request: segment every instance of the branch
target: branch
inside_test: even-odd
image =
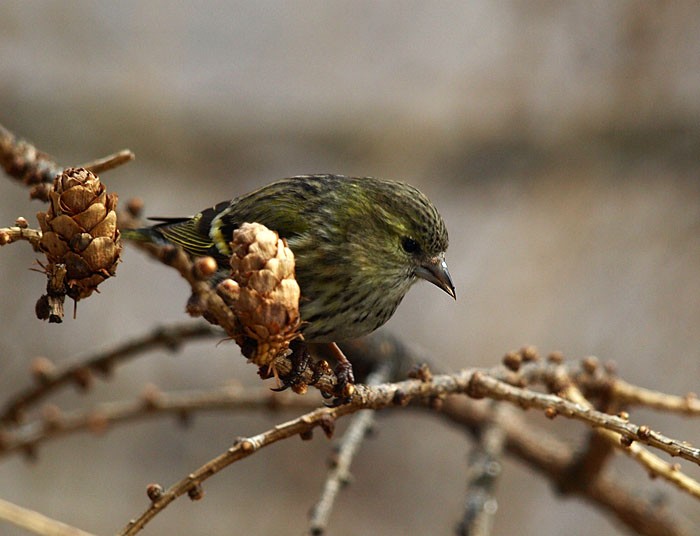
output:
[[[55,163],[49,155],[38,150],[30,143],[17,137],[0,124],[0,164],[7,175],[20,181],[26,186],[31,187],[30,198],[48,201],[48,194],[55,177],[62,172],[64,168]]]
[[[300,434],[304,439],[309,439],[311,431],[316,427],[320,427],[329,433],[336,419],[344,415],[358,411],[360,407],[350,404],[333,408],[319,408],[298,418],[276,426],[272,429],[252,437],[239,439],[224,453],[208,462],[168,489],[161,492],[150,493],[152,504],[141,516],[129,522],[126,527],[119,532],[119,536],[129,536],[137,533],[152,519],[161,511],[180,496],[187,494],[194,500],[201,498],[203,493],[201,485],[204,481],[213,476],[231,464],[247,457],[265,447],[282,440]]]
[[[233,332],[236,326],[234,314],[212,287],[208,280],[208,275],[202,274],[190,257],[179,247],[168,245],[161,245],[145,242],[134,242],[134,245],[147,252],[154,258],[167,265],[175,268],[190,285],[192,293],[187,305],[188,312],[194,316],[201,316],[205,311],[208,315],[207,321],[220,325],[227,332]]]
[[[466,369],[455,374],[434,376],[427,380],[407,380],[402,382],[375,386],[356,385],[350,403],[334,408],[322,408],[255,436],[239,440],[225,453],[207,463],[167,490],[157,494],[151,506],[138,518],[129,523],[120,534],[125,535],[136,534],[159,512],[181,495],[187,493],[198,498],[202,493],[201,486],[203,482],[229,465],[254,453],[266,446],[295,435],[308,438],[314,427],[321,426],[325,430],[329,430],[336,419],[362,409],[379,409],[405,405],[414,400],[430,401],[451,394],[466,393],[473,397],[482,398],[487,396],[497,400],[507,400],[524,409],[532,407],[549,411],[553,409],[561,415],[585,422],[594,427],[609,429],[633,440],[638,439],[663,449],[668,448],[667,443],[658,440],[659,434],[639,434],[640,427],[615,417],[587,408],[556,396],[543,394],[512,386],[489,376],[482,370]],[[679,454],[697,462],[689,447],[680,450]],[[680,444],[674,440],[669,440],[674,446]]]
[[[647,536],[690,536],[697,533],[696,527],[690,522],[659,507],[656,500],[644,497],[637,487],[628,490],[620,483],[625,480],[618,474],[599,475],[594,480],[588,479],[573,480],[571,468],[576,464],[576,457],[570,444],[559,439],[544,430],[536,429],[526,423],[521,415],[514,414],[500,423],[505,435],[505,448],[507,452],[550,480],[562,494],[582,497],[602,510],[608,512],[636,534]],[[479,434],[484,424],[494,419],[490,407],[462,397],[452,396],[445,399],[441,412],[446,419],[467,429],[473,434]]]
[[[637,455],[637,449],[630,446],[636,441],[652,446],[673,456],[677,456],[700,465],[700,449],[695,448],[684,442],[669,438],[658,432],[650,430],[647,426],[634,424],[620,417],[606,414],[579,403],[575,403],[554,395],[544,394],[512,386],[489,376],[480,370],[471,373],[465,392],[474,397],[487,397],[498,400],[506,400],[516,404],[525,409],[532,407],[545,410],[550,417],[558,415],[582,421],[595,428],[601,428],[619,434],[623,439],[620,445],[625,448],[630,449],[635,459],[648,461],[663,476],[700,499],[700,484],[684,476],[679,470],[666,471],[655,462],[642,455]],[[459,375],[462,379],[467,371],[463,371]]]
[[[38,512],[25,508],[19,506],[10,502],[0,499],[0,519],[39,535],[48,536],[94,536],[92,534],[50,518]]]
[[[542,431],[534,431],[514,416],[501,423],[507,436],[506,443],[509,452],[549,475],[553,482],[559,482],[561,491],[581,495],[603,508],[608,509],[621,520],[642,534],[692,534],[692,530],[668,529],[678,526],[679,522],[634,493],[626,492],[613,477],[598,477],[581,480],[573,479],[571,469],[576,462],[569,446],[561,443]],[[7,445],[14,451],[48,439],[80,430],[102,431],[110,424],[151,416],[170,414],[186,419],[192,412],[213,409],[252,408],[286,406],[288,402],[295,407],[302,407],[310,402],[308,398],[294,397],[288,400],[262,392],[241,392],[231,387],[210,393],[202,392],[162,394],[151,388],[139,401],[104,404],[92,411],[61,414],[53,410],[45,411],[41,422],[23,427],[20,434]],[[456,421],[465,423],[473,430],[479,429],[492,419],[489,413],[468,399],[451,397],[446,399],[442,410],[443,414]],[[409,397],[425,388],[426,382],[409,381],[396,388],[386,389],[386,385],[380,387],[383,393],[383,400],[374,398],[372,405],[382,403],[384,407],[406,404]],[[439,407],[434,403],[442,398],[432,394],[444,390],[434,388],[423,393],[423,402],[434,408]],[[371,340],[346,346],[351,353],[358,346],[371,346]],[[452,390],[459,392],[468,382],[463,381]],[[442,377],[433,377],[429,383],[443,383]],[[327,428],[332,424],[332,419],[325,422]]]
[[[128,536],[138,533],[143,527],[161,511],[179,497],[187,493],[192,499],[200,499],[203,494],[200,484],[233,463],[249,456],[263,448],[284,439],[298,435],[305,439],[310,439],[314,427],[321,427],[328,437],[332,434],[336,420],[345,415],[357,412],[361,409],[380,409],[397,405],[403,405],[411,396],[431,398],[432,394],[422,387],[430,384],[421,380],[409,380],[398,384],[383,384],[376,386],[357,385],[350,402],[342,406],[320,408],[291,421],[278,425],[272,429],[250,438],[240,438],[224,453],[210,461],[165,491],[158,485],[149,485],[149,496],[152,501],[151,506],[137,518],[129,522],[119,535]],[[408,393],[409,398],[405,398],[400,392]]]
[[[27,228],[25,218],[18,218],[17,224],[23,219],[24,226],[17,225],[12,227],[0,228],[0,246],[6,245],[12,243],[22,240],[28,241],[36,252],[41,251],[39,244],[42,237],[42,232],[39,230]]]
[[[267,409],[267,411],[296,410],[308,410],[318,406],[318,400],[308,397],[293,396],[289,393],[274,393],[264,389],[246,389],[236,386],[229,386],[211,390],[172,392],[161,392],[155,386],[149,385],[144,390],[140,398],[132,401],[118,401],[100,404],[90,410],[79,410],[64,412],[55,406],[49,405],[44,407],[40,418],[26,424],[15,432],[4,432],[0,440],[0,456],[7,456],[14,453],[20,452],[32,458],[36,457],[37,447],[43,443],[80,432],[104,433],[112,426],[149,418],[168,416],[175,416],[180,422],[189,423],[193,414],[206,411],[241,411]]]
[[[32,365],[32,371],[36,382],[34,386],[27,388],[11,397],[0,415],[0,424],[20,423],[23,414],[28,408],[61,387],[72,383],[83,389],[89,388],[92,382],[94,373],[108,375],[115,365],[139,354],[163,346],[175,352],[183,342],[193,339],[217,336],[221,333],[209,325],[201,323],[183,323],[158,327],[150,333],[110,349],[104,350],[65,366],[58,370],[54,370],[54,365],[46,358],[37,358]]]
[[[64,168],[55,162],[49,155],[38,150],[34,145],[16,136],[0,124],[0,165],[7,175],[20,181],[31,189],[29,198],[49,201],[49,192],[52,187],[55,177],[63,172]],[[96,174],[117,167],[134,159],[134,155],[130,150],[126,149],[111,155],[80,166],[91,171]]]
[[[610,377],[605,384],[601,379],[590,381],[582,379],[582,387],[594,390],[605,390],[606,394],[623,405],[629,405],[642,406],[661,411],[665,411],[692,416],[700,416],[700,402],[695,393],[689,393],[684,396],[677,396],[656,391],[633,385],[619,378]]]
[[[609,429],[596,429],[595,433],[610,445],[619,448],[626,454],[636,460],[649,471],[650,475],[662,477],[695,497],[700,499],[700,484],[682,473],[679,465],[667,463],[635,442],[631,439]],[[589,446],[594,450],[590,454],[592,458],[584,461],[589,461],[585,478],[595,478],[595,473],[591,473],[591,469],[600,469],[607,458],[607,454],[600,442],[592,441]],[[577,387],[570,383],[561,390],[561,395],[582,407],[592,409],[590,402],[585,398]],[[568,378],[565,371],[562,367],[557,367],[555,373],[558,377],[559,383],[565,382]],[[645,436],[652,433],[646,426],[638,427]],[[628,418],[627,414],[623,414],[620,418],[624,420]]]
[[[691,416],[700,415],[700,401],[695,393],[688,393],[684,396],[671,395],[631,384],[616,376],[613,365],[608,364],[602,366],[598,359],[592,356],[586,357],[574,364],[563,364],[565,358],[557,351],[549,355],[547,361],[556,368],[560,365],[564,366],[566,379],[562,377],[560,370],[544,367],[538,362],[539,358],[532,347],[526,347],[517,352],[509,352],[504,359],[505,363],[515,364],[514,370],[518,370],[522,362],[535,361],[524,365],[520,373],[527,383],[540,382],[551,386],[561,381],[576,384],[587,397],[600,397],[619,406],[634,405]]]
[[[87,169],[96,175],[98,175],[103,172],[113,169],[129,162],[135,159],[135,154],[127,148],[105,157],[93,161],[88,163],[82,164],[76,167]]]
[[[506,433],[501,423],[510,419],[514,415],[513,408],[491,403],[493,419],[484,423],[477,443],[470,454],[467,475],[467,495],[463,519],[458,528],[457,533],[461,536],[487,536],[491,534],[495,515],[497,508],[497,500],[494,493],[496,484],[501,475],[501,460],[505,445]]]
[[[373,425],[375,418],[374,411],[364,411],[359,413],[354,417],[345,433],[333,459],[333,466],[327,477],[321,496],[311,511],[311,517],[309,525],[309,533],[315,536],[319,536],[325,532],[336,498],[340,491],[350,480],[350,466],[355,455],[358,451],[360,445]],[[386,381],[391,371],[390,363],[383,363],[379,369],[368,377],[366,383],[370,385],[377,385]]]
[[[318,406],[317,400],[309,397],[291,397],[261,389],[246,390],[229,386],[217,389],[171,393],[158,391],[157,387],[149,386],[138,400],[109,402],[88,410],[64,412],[55,406],[45,406],[39,419],[24,424],[16,431],[0,430],[0,457],[21,452],[33,458],[37,447],[45,442],[83,431],[98,433],[105,431],[109,426],[145,418],[172,414],[186,420],[195,412],[218,410],[287,409],[310,409]],[[113,368],[117,362],[156,348],[161,344],[174,351],[184,342],[195,338],[222,335],[217,329],[202,323],[186,323],[177,325],[159,327],[149,334],[66,366],[60,371],[54,371],[52,362],[38,357],[31,366],[38,385],[18,394],[7,404],[2,417],[9,423],[17,424],[24,412],[60,387],[75,383],[82,388],[88,386],[90,377],[84,371],[93,369],[98,372]],[[392,379],[403,370],[411,355],[398,338],[384,331],[367,338],[347,343],[343,348],[358,366],[360,372],[371,366],[389,366]],[[53,384],[46,383],[52,378]]]

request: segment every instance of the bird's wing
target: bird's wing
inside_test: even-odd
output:
[[[216,257],[229,256],[221,252],[210,235],[211,224],[217,214],[230,205],[227,200],[203,211],[192,218],[156,218],[163,223],[153,227],[152,231],[162,236],[166,241],[182,247],[188,253],[195,256],[212,255]]]

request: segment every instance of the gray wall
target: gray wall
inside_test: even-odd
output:
[[[102,177],[123,198],[142,196],[150,215],[185,215],[283,176],[323,171],[404,179],[422,188],[439,206],[451,231],[448,258],[459,296],[456,303],[427,285],[417,285],[387,327],[432,351],[449,368],[494,365],[507,350],[529,344],[577,358],[591,354],[616,361],[624,379],[678,394],[698,390],[700,322],[700,6],[692,2],[200,2],[3,2],[0,8],[0,121],[67,165],[77,164],[128,146],[138,160]],[[44,446],[35,465],[8,458],[0,465],[0,496],[103,535],[113,532],[146,506],[145,485],[153,480],[167,486],[224,449],[238,436],[257,433],[284,419],[283,415],[213,415],[198,417],[186,431],[169,421],[149,421],[118,428],[101,437],[79,435]],[[32,357],[43,354],[58,362],[139,334],[160,322],[183,319],[187,288],[174,273],[127,248],[116,278],[78,307],[78,318],[57,326],[36,321],[32,306],[45,287],[41,276],[28,270],[36,256],[24,244],[2,249],[0,391],[4,397],[29,381],[26,371]],[[332,534],[448,534],[460,515],[468,441],[436,419],[401,412],[380,417],[379,434],[364,446],[352,469],[356,481],[345,491],[333,516]],[[318,434],[313,442],[288,441],[227,470],[206,484],[205,501],[172,505],[154,524],[150,534],[300,534],[322,481],[329,443]],[[256,374],[231,344],[189,346],[175,357],[162,352],[130,363],[85,397],[68,392],[55,400],[66,409],[137,395],[148,381],[170,390],[220,385],[225,377],[256,385]],[[617,526],[579,502],[559,500],[545,482],[511,462],[500,486],[496,534],[617,534]],[[19,186],[0,182],[0,226],[40,210]],[[668,495],[674,507],[700,524],[697,506],[624,461],[618,465],[632,484]],[[697,444],[697,425],[634,411],[633,419]],[[534,425],[564,430],[575,441],[584,428],[533,418]],[[2,534],[21,534],[3,526]]]

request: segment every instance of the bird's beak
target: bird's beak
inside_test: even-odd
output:
[[[456,300],[456,292],[443,254],[435,257],[428,259],[421,263],[416,270],[416,275],[421,278],[434,284],[446,292]]]

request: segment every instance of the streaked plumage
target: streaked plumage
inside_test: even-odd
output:
[[[332,175],[312,175],[281,180],[230,201],[221,203],[190,218],[165,219],[153,227],[125,232],[126,238],[176,244],[192,255],[212,255],[226,272],[230,255],[229,243],[234,229],[243,222],[259,222],[276,231],[286,239],[296,258],[296,275],[302,294],[300,305],[304,338],[310,342],[333,342],[352,339],[372,332],[390,318],[412,284],[420,277],[432,282],[454,297],[454,289],[444,258],[448,243],[448,234],[442,218],[435,207],[420,191],[404,183],[372,178],[357,178]]]

